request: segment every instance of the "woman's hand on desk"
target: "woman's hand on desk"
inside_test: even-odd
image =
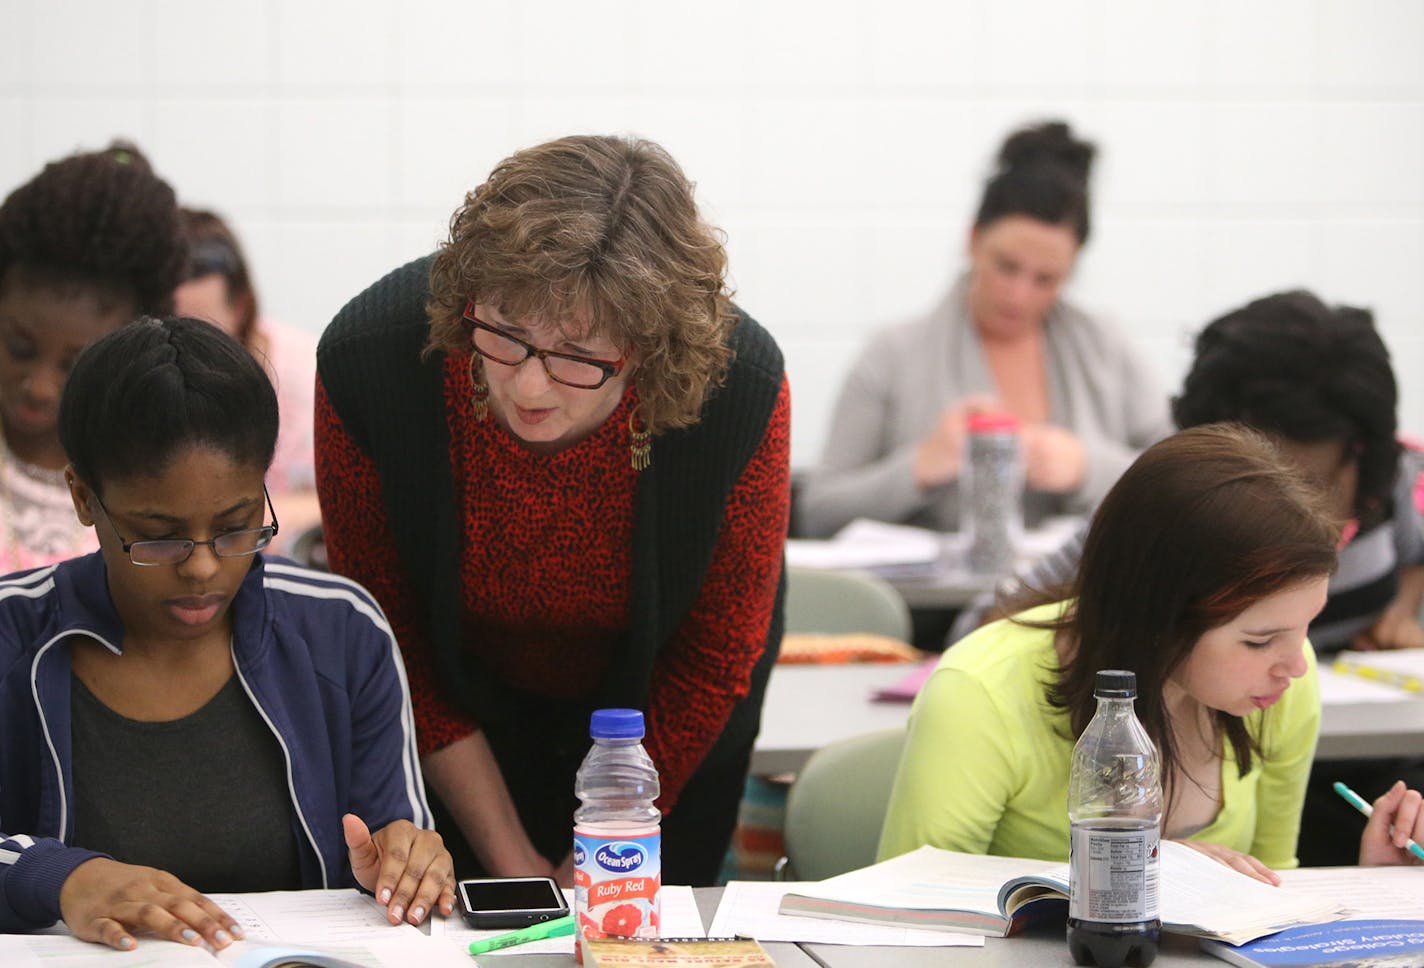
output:
[[[1271,868],[1252,856],[1222,845],[1204,841],[1180,840],[1177,842],[1196,850],[1234,870],[1273,886],[1279,886],[1282,880]]]
[[[354,876],[362,887],[373,892],[380,903],[386,906],[388,919],[393,925],[405,920],[419,925],[436,905],[446,917],[454,911],[455,883],[452,858],[438,832],[417,827],[408,820],[397,820],[371,835],[364,821],[353,814],[343,816],[343,828]]]
[[[1424,800],[1419,791],[1409,789],[1403,781],[1397,781],[1391,789],[1374,801],[1372,814],[1367,822],[1361,838],[1359,861],[1360,866],[1406,865],[1420,863],[1404,844],[1411,838],[1418,843],[1424,843]]]
[[[76,867],[65,880],[60,893],[61,917],[76,937],[122,950],[132,949],[136,944],[133,934],[150,934],[193,946],[205,942],[219,950],[243,935],[239,926],[222,908],[169,873],[149,867],[125,864],[106,858],[94,858]]]

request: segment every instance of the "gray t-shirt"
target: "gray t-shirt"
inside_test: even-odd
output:
[[[73,772],[75,796],[75,845],[112,855],[118,861],[163,869],[203,893],[281,890],[301,888],[300,867],[284,758],[276,739],[233,675],[209,702],[188,716],[165,722],[141,722],[124,717],[103,704],[76,675],[71,678]]]

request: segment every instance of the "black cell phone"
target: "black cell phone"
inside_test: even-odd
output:
[[[462,915],[467,923],[473,928],[520,928],[566,916],[570,913],[563,895],[554,880],[548,877],[505,877],[462,880],[457,883]]]

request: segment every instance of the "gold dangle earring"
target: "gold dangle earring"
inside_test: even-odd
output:
[[[468,368],[469,377],[471,388],[471,402],[474,418],[481,423],[487,419],[489,410],[488,403],[489,389],[483,375],[482,366],[476,366],[480,356],[471,350]]]
[[[639,471],[647,469],[651,463],[651,434],[640,422],[638,415],[638,409],[636,405],[629,417],[628,423],[630,434],[631,463],[634,470]]]

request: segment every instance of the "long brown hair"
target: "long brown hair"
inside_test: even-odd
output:
[[[1339,530],[1316,492],[1282,459],[1267,438],[1238,424],[1210,424],[1179,432],[1144,451],[1111,490],[1093,515],[1076,578],[1068,591],[1073,604],[1058,621],[1030,624],[1060,630],[1072,647],[1048,698],[1052,704],[1068,711],[1074,737],[1081,734],[1095,711],[1094,680],[1097,670],[1111,668],[1135,671],[1138,685],[1137,714],[1161,753],[1164,778],[1169,789],[1177,773],[1178,757],[1164,699],[1164,687],[1205,632],[1226,624],[1257,601],[1306,581],[1327,576],[1335,569]],[[1217,734],[1230,743],[1243,777],[1261,751],[1239,716],[1213,711]]]
[[[605,336],[639,361],[635,378],[644,425],[653,433],[697,423],[707,393],[723,380],[732,355],[727,342],[734,317],[726,281],[726,256],[720,233],[702,221],[694,202],[692,185],[666,150],[649,141],[609,136],[566,137],[521,151],[502,161],[452,216],[449,237],[434,260],[427,311],[431,321],[427,351],[469,353],[469,336],[461,319],[467,300],[492,303],[509,319],[541,319],[560,325],[587,321],[590,334]]]

